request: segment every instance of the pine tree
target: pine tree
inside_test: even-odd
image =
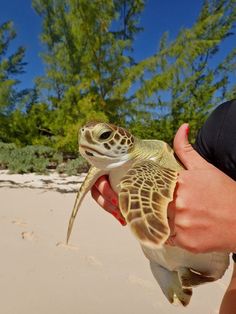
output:
[[[23,60],[25,53],[25,49],[21,46],[12,54],[9,53],[9,46],[11,42],[15,39],[16,35],[12,22],[8,21],[0,25],[0,141],[10,141],[14,138],[11,127],[13,122],[12,117],[15,111],[19,109],[19,105],[21,101],[25,98],[29,91],[27,90],[17,90],[17,85],[19,82],[18,76],[24,72],[24,68],[26,64]]]
[[[142,137],[162,139],[171,142],[177,127],[184,122],[190,122],[193,138],[211,110],[216,104],[230,96],[235,95],[236,86],[232,84],[232,78],[235,73],[235,59],[236,53],[234,47],[221,63],[216,58],[222,42],[233,34],[236,18],[236,0],[206,0],[196,21],[191,28],[181,30],[178,35],[173,41],[169,41],[167,33],[163,34],[157,52],[152,56],[137,63],[132,54],[133,41],[140,30],[139,21],[144,5],[144,1],[138,0],[96,0],[92,1],[82,0],[33,0],[33,6],[43,20],[43,30],[41,38],[46,48],[42,56],[46,66],[46,75],[38,79],[39,87],[48,91],[50,96],[47,103],[50,109],[49,131],[53,134],[52,138],[56,146],[61,149],[75,150],[77,145],[77,129],[88,120],[103,120],[128,126],[135,133]]]
[[[235,82],[236,52],[234,46],[226,58],[220,62],[216,60],[217,54],[223,41],[230,36],[235,36],[233,32],[236,22],[236,4],[235,0],[214,0],[210,1],[205,1],[198,18],[191,29],[182,29],[174,41],[168,43],[168,34],[164,34],[160,42],[159,50],[153,57],[143,61],[131,70],[129,74],[139,79],[140,84],[135,96],[135,100],[140,107],[153,105],[151,122],[145,118],[145,115],[136,117],[131,121],[131,126],[133,130],[141,134],[141,126],[147,125],[148,135],[155,138],[161,138],[169,142],[171,142],[177,128],[181,123],[190,122],[192,133],[192,138],[195,138],[197,131],[203,123],[211,110],[220,102],[230,97],[235,96],[235,84],[232,88],[232,77]]]
[[[136,33],[140,31],[138,24],[138,17],[143,8],[143,0],[96,0],[92,1],[82,0],[61,0],[57,1],[47,0],[33,0],[33,6],[37,12],[43,19],[43,32],[41,38],[46,47],[46,51],[42,56],[45,63],[47,75],[38,80],[41,87],[50,91],[50,105],[54,113],[54,118],[51,126],[52,132],[56,134],[56,140],[59,148],[76,149],[76,135],[79,126],[89,120],[107,120],[121,124],[125,122],[124,113],[129,101],[128,95],[115,93],[115,88],[122,82],[126,80],[126,71],[134,62],[131,55],[132,42]]]

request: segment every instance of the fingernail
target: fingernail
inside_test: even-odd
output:
[[[187,125],[186,128],[186,135],[188,136],[190,128],[189,129],[189,125]]]
[[[118,200],[114,198],[111,200],[111,201],[113,205],[117,206],[118,204]]]
[[[119,219],[119,222],[124,226],[127,224],[125,220],[123,219]]]

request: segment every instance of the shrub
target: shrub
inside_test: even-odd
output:
[[[78,157],[78,158],[71,160],[69,160],[65,163],[61,164],[57,167],[57,171],[60,173],[65,173],[69,175],[77,175],[78,173],[87,172],[89,168],[89,166],[87,162],[81,157]]]
[[[15,144],[11,144],[0,142],[0,169],[7,169],[8,167],[9,162],[12,151],[16,150],[17,149]]]
[[[88,170],[88,165],[86,161],[81,157],[71,160],[67,158],[65,159],[62,153],[57,152],[56,150],[50,147],[40,145],[32,146],[28,146],[21,148],[17,148],[15,144],[11,144],[5,143],[0,142],[0,169],[8,169],[12,173],[27,173],[31,172],[42,173],[48,173],[49,169],[54,169],[61,173],[66,173],[69,175],[75,175],[79,173],[84,172]]]
[[[9,154],[7,157],[7,167],[11,173],[26,173],[30,172],[43,173],[47,173],[48,169],[47,170],[47,166],[49,163],[49,159],[45,154],[45,150],[42,151],[40,146],[39,148],[31,146],[27,146],[23,148],[17,148],[9,152]]]

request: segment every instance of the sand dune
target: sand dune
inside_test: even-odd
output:
[[[0,242],[1,258],[0,279],[1,313],[6,314],[122,314],[136,313],[161,314],[197,313],[212,314],[218,313],[218,308],[230,277],[230,269],[222,280],[195,289],[191,304],[186,308],[172,306],[166,300],[149,269],[148,263],[143,255],[137,242],[133,237],[128,229],[122,226],[97,206],[90,196],[85,199],[75,224],[70,243],[67,247],[65,243],[67,224],[75,196],[74,192],[64,194],[52,191],[26,188],[18,189],[1,187],[0,192],[1,201],[0,214]]]

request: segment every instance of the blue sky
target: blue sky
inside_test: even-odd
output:
[[[134,46],[134,54],[137,60],[141,60],[151,55],[156,51],[160,37],[167,30],[170,34],[170,38],[174,38],[182,27],[191,27],[199,13],[202,4],[202,0],[148,0],[144,11],[141,17],[140,24],[145,30],[137,36]],[[32,87],[34,78],[44,73],[44,67],[39,55],[42,50],[42,46],[39,38],[41,30],[41,21],[39,17],[34,11],[31,6],[31,0],[0,0],[0,23],[10,20],[14,22],[18,35],[11,47],[11,50],[20,45],[26,46],[26,56],[25,60],[28,64],[26,68],[26,73],[20,77],[22,83],[22,87]],[[235,35],[234,37],[226,42],[218,58],[222,58],[229,49],[232,48],[233,41],[235,42]]]

